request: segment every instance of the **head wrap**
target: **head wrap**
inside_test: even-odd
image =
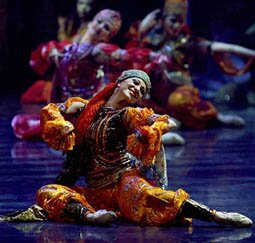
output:
[[[111,36],[113,36],[117,34],[121,26],[121,24],[122,22],[120,13],[116,11],[108,9],[104,9],[97,13],[93,19],[94,20],[95,20],[99,19],[109,23],[109,24],[112,28],[111,27],[112,32]]]
[[[148,74],[141,70],[134,69],[130,69],[130,70],[123,71],[119,77],[116,82],[119,83],[129,78],[130,78],[134,77],[139,78],[144,81],[144,82],[146,86],[146,93],[150,93],[149,92],[151,88],[151,84],[150,79],[148,75]]]
[[[175,14],[180,15],[182,16],[184,21],[186,20],[187,13],[188,7],[188,0],[165,0],[164,7],[163,11],[164,15]]]

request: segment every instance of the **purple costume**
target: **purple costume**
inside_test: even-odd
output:
[[[67,49],[60,63],[57,71],[53,81],[52,102],[58,102],[63,101],[72,96],[78,96],[87,99],[91,98],[91,97],[106,85],[106,79],[103,79],[104,74],[101,66],[93,59],[92,53],[94,45],[87,43],[79,44],[75,43]]]

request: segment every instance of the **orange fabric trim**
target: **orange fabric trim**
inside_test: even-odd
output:
[[[65,103],[66,109],[70,108],[73,103],[76,102],[80,102],[85,104],[86,105],[87,105],[89,101],[79,97],[72,97],[68,98],[68,99]]]
[[[154,125],[149,126],[147,121],[150,116],[154,114],[153,110],[146,108],[142,109],[134,108],[130,108],[127,112],[127,120],[128,124],[132,131],[137,130],[141,136],[141,140],[134,134],[130,135],[127,140],[128,151],[140,160],[142,161],[143,165],[148,166],[152,165],[155,161],[155,157],[156,153],[160,151],[161,141],[161,135],[169,130],[168,123],[168,119],[169,117],[165,115],[157,117],[153,124]]]
[[[75,136],[74,131],[73,133],[74,128],[73,124],[68,121],[66,121],[60,112],[60,109],[58,105],[51,103],[41,109],[41,131],[43,140],[51,147],[57,150],[61,150],[65,151],[72,150],[75,143]],[[86,104],[88,103],[88,101],[79,97],[71,97],[63,104],[66,110],[72,106],[76,102],[80,102]]]

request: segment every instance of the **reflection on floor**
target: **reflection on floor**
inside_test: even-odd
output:
[[[247,215],[255,221],[255,205],[254,201],[255,181],[255,107],[244,107],[234,111],[246,119],[247,127],[240,129],[218,128],[200,131],[181,131],[187,142],[185,146],[175,146],[166,148],[168,163],[169,184],[171,189],[183,188],[191,194],[192,198],[217,209],[224,210],[237,211]],[[247,229],[236,229],[225,227],[220,227],[216,225],[194,220],[192,227],[145,227],[127,223],[118,222],[111,226],[103,227],[48,222],[38,223],[0,223],[1,238],[0,242],[28,242],[32,241],[41,242],[67,242],[71,241],[102,242],[159,242],[225,242],[234,241],[255,242],[254,227]],[[12,116],[21,110],[16,96],[1,97],[0,104],[0,192],[0,215],[11,211],[26,208],[34,202],[34,194],[39,187],[45,184],[53,182],[55,177],[61,168],[62,158],[61,154],[49,149],[43,142],[37,141],[28,142],[17,140],[12,133],[10,123]]]

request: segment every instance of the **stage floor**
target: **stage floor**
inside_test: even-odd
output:
[[[174,190],[182,188],[189,192],[192,198],[216,209],[230,211],[237,211],[246,215],[255,221],[255,107],[240,107],[234,111],[245,118],[247,125],[242,129],[217,128],[199,131],[180,131],[187,143],[183,146],[166,146],[168,165],[169,188]],[[233,242],[255,242],[255,232],[254,227],[245,229],[236,229],[228,227],[222,227],[215,224],[194,220],[192,227],[148,227],[125,223],[116,223],[111,226],[102,227],[52,222],[28,223],[0,223],[0,242],[140,242]],[[25,208],[34,203],[36,190],[43,185],[52,183],[60,170],[63,158],[61,154],[47,148],[46,144],[37,140],[28,142],[19,140],[14,137],[10,124],[12,117],[21,111],[18,96],[1,96],[0,101],[0,202],[0,215],[11,211]]]

